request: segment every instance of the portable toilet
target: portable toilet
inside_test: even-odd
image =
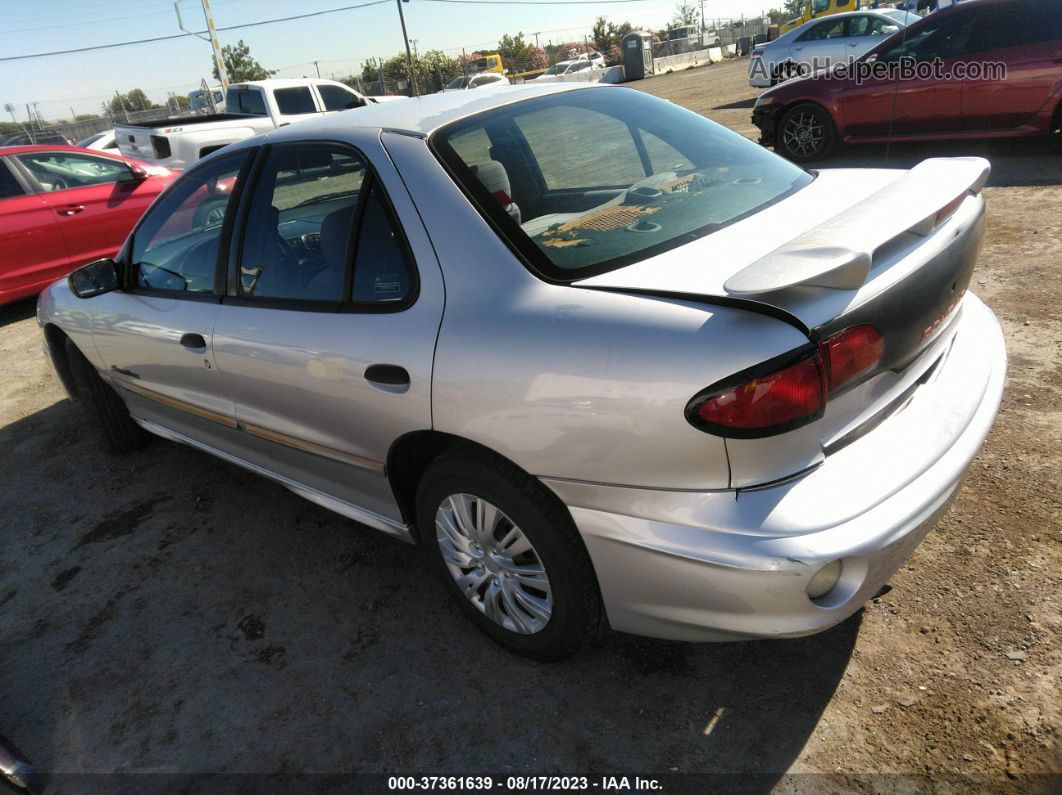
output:
[[[652,34],[641,31],[633,31],[623,36],[621,43],[625,76],[625,80],[638,80],[654,73],[653,68],[652,41]]]

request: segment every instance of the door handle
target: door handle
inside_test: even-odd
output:
[[[66,216],[71,216],[79,213],[85,210],[84,205],[70,205],[57,211],[59,215]]]
[[[408,372],[405,368],[391,364],[373,364],[366,368],[364,375],[365,379],[371,383],[378,385],[408,387],[410,383],[410,377]]]
[[[848,45],[850,47],[855,47],[859,46],[859,42],[849,42]]]
[[[206,348],[206,343],[205,339],[201,334],[195,333],[184,333],[180,339],[180,343],[183,347],[194,350],[198,352]]]

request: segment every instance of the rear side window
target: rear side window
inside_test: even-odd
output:
[[[1056,0],[1035,2],[1015,3],[986,6],[982,11],[977,39],[979,51],[983,51],[1028,45],[1062,38],[1062,6]]]
[[[383,305],[402,302],[412,294],[413,271],[399,227],[381,188],[367,168],[364,160],[349,149],[323,145],[292,145],[273,148],[256,184],[255,195],[250,208],[239,261],[238,293],[240,298],[290,302],[309,302],[334,307],[340,304]]]
[[[134,281],[137,287],[185,293],[210,293],[213,289],[220,234],[241,171],[251,152],[244,151],[217,160],[182,177],[149,211],[134,233],[131,257]]]
[[[338,86],[327,84],[318,84],[318,88],[325,110],[336,111],[360,107],[365,104],[357,95]]]
[[[830,39],[845,37],[845,20],[837,21],[827,21],[819,23],[798,37],[797,41],[803,42]]]
[[[263,116],[268,115],[262,92],[255,88],[244,88],[242,89],[229,89],[226,100],[226,112]]]
[[[315,113],[317,110],[309,87],[280,88],[273,91],[279,112],[284,115],[291,115]]]

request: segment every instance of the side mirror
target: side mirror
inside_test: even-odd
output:
[[[878,59],[878,54],[871,54],[865,58],[865,63],[875,63]]]
[[[118,274],[117,265],[113,259],[101,259],[81,267],[69,275],[68,282],[71,292],[78,298],[89,298],[115,290],[118,286]]]
[[[132,180],[137,181],[142,181],[148,178],[149,175],[145,167],[137,163],[134,163],[130,165]]]

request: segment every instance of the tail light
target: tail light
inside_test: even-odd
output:
[[[155,158],[158,159],[164,159],[171,157],[171,150],[170,143],[167,137],[158,135],[151,135],[150,138]]]
[[[685,413],[687,420],[695,427],[711,434],[733,438],[756,438],[778,434],[806,425],[822,416],[829,394],[873,368],[881,359],[885,347],[880,335],[872,326],[861,325],[848,328],[829,337],[816,346],[812,344],[739,373],[700,392],[688,402]]]

